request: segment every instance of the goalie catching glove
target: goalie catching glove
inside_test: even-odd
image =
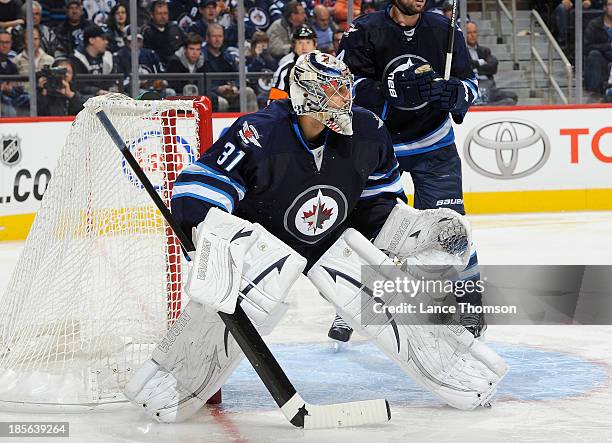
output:
[[[179,317],[155,349],[150,360],[137,370],[126,386],[125,395],[151,417],[160,422],[173,422],[187,420],[222,386],[242,359],[243,353],[217,314],[216,308],[234,312],[236,306],[230,302],[236,299],[262,336],[268,333],[277,325],[289,306],[285,301],[290,289],[305,267],[306,260],[259,225],[253,224],[213,207],[198,228],[198,240],[189,282],[189,292],[191,299]],[[221,284],[210,279],[219,277]]]

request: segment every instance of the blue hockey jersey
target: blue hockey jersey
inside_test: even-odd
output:
[[[339,55],[356,77],[354,92],[355,96],[355,103],[377,113],[384,121],[392,137],[397,157],[420,153],[451,145],[455,141],[450,115],[431,104],[427,104],[412,108],[398,108],[390,106],[383,93],[382,82],[392,73],[409,65],[429,64],[441,77],[444,73],[449,27],[449,19],[439,14],[424,11],[415,27],[400,26],[391,18],[389,6],[386,10],[376,12],[359,17],[345,33],[340,44]],[[477,79],[470,66],[470,59],[462,32],[457,28],[455,38],[451,72],[451,76],[461,80],[465,89],[466,103],[471,104],[478,95]],[[455,121],[460,124],[468,106],[452,114]]]
[[[390,137],[381,120],[371,112],[358,107],[353,108],[353,136],[345,136],[326,129],[315,143],[307,142],[301,132],[289,100],[277,100],[263,110],[240,117],[200,159],[183,170],[174,184],[171,210],[185,232],[190,233],[204,218],[211,207],[216,206],[247,220],[259,223],[306,258],[311,266],[324,253],[346,228],[353,227],[370,239],[381,228],[398,197],[405,200],[399,172]]]

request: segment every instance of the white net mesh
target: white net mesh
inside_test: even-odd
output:
[[[198,116],[192,101],[161,101],[139,102],[120,96],[91,99],[75,120],[14,273],[0,302],[0,407],[32,406],[41,407],[58,405],[78,409],[125,402],[120,392],[129,376],[150,354],[155,344],[179,313],[181,304],[181,261],[179,242],[166,228],[161,216],[91,110],[101,105],[164,200],[169,203],[172,183],[183,166],[198,157]]]

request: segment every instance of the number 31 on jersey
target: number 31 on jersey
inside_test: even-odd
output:
[[[239,149],[236,149],[236,147],[232,142],[227,142],[224,147],[223,151],[217,160],[217,164],[222,167],[225,171],[230,172],[238,163],[245,155],[245,152]]]

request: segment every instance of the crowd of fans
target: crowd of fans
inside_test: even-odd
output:
[[[131,46],[136,40],[140,74],[183,74],[236,73],[238,69],[237,0],[138,0],[138,26],[130,26],[130,10],[126,0],[39,0],[32,3],[34,60],[37,74],[38,115],[71,115],[78,112],[87,98],[108,91],[129,90],[131,66]],[[316,49],[334,54],[347,24],[348,0],[243,0],[245,9],[247,72],[269,73],[249,80],[246,92],[248,110],[253,111],[267,102],[272,74],[278,70],[284,57],[296,52],[295,33],[305,26],[311,30]],[[589,22],[585,32],[586,88],[603,92],[607,85],[612,57],[612,0],[584,0],[585,8],[603,8],[604,13]],[[0,0],[0,75],[27,75],[29,67],[25,21],[26,11],[22,0]],[[141,92],[155,90],[162,96],[207,94],[212,98],[214,111],[236,111],[239,107],[239,92],[235,75],[224,79],[215,76],[202,91],[202,82],[182,77],[177,81],[168,76],[140,81]],[[488,49],[478,45],[476,24],[469,24],[466,30],[473,66],[486,90],[485,103],[515,104],[516,95],[496,89],[493,77],[497,70],[497,61]],[[23,82],[0,80],[1,116],[28,115],[29,85]],[[353,0],[354,17],[387,7],[388,0]],[[554,11],[559,37],[566,35],[564,13],[571,9],[571,0],[562,0]],[[450,15],[450,0],[428,0],[427,9]],[[92,80],[83,74],[113,74],[122,80]]]

